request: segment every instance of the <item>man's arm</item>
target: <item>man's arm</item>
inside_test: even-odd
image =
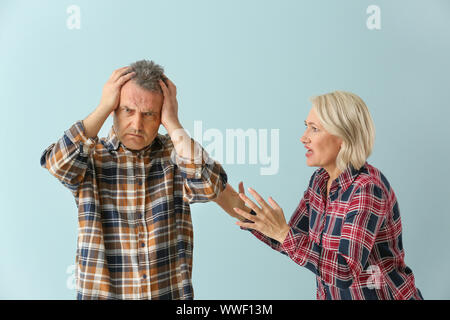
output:
[[[101,100],[97,108],[87,117],[83,120],[86,136],[89,138],[95,138],[108,117],[118,106],[120,99],[120,92],[123,85],[135,75],[135,72],[129,72],[131,67],[123,67],[115,70],[104,86]]]
[[[178,115],[178,103],[176,97],[177,91],[176,87],[172,81],[165,76],[164,81],[160,79],[160,85],[163,93],[164,99],[163,105],[161,111],[161,123],[166,129],[173,143],[176,152],[178,156],[186,160],[190,163],[194,163],[195,159],[195,151],[199,150],[194,150],[195,146],[194,142],[184,129],[179,120]]]
[[[226,187],[219,195],[214,201],[226,212],[232,217],[243,221],[246,219],[234,211],[234,208],[238,208],[247,212],[250,213],[250,209],[246,206],[244,201],[240,198],[238,193],[227,183]],[[244,193],[243,182],[239,182],[239,192]]]
[[[179,168],[184,179],[184,199],[190,203],[203,202],[217,199],[220,196],[219,202],[226,206],[228,213],[236,214],[228,204],[233,195],[230,189],[226,191],[227,176],[221,165],[211,159],[201,145],[194,141],[184,129],[179,120],[178,115],[178,103],[176,97],[177,92],[176,87],[171,80],[164,76],[164,81],[160,79],[160,85],[163,93],[164,99],[163,105],[161,111],[161,123],[166,129],[174,146],[175,154],[173,159]],[[222,195],[223,191],[226,194]]]
[[[66,186],[76,196],[78,192],[78,188],[85,176],[87,169],[89,156],[94,149],[97,139],[97,135],[101,127],[108,116],[118,105],[121,86],[133,76],[133,72],[125,74],[128,67],[115,70],[112,75],[104,87],[101,101],[98,107],[83,121],[78,121],[69,129],[64,134],[57,142],[49,146],[43,153],[40,160],[41,166],[45,168]]]

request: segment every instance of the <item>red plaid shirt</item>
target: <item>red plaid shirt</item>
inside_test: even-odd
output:
[[[285,240],[282,244],[255,231],[251,231],[255,236],[275,249],[287,255],[298,264],[307,268],[317,275],[317,299],[423,299],[420,291],[416,288],[413,273],[404,263],[404,252],[402,242],[402,230],[399,209],[395,194],[388,181],[379,170],[366,163],[359,171],[350,167],[339,176],[332,184],[327,198],[326,191],[329,174],[323,169],[319,169],[313,174],[308,188],[289,222],[290,230]]]

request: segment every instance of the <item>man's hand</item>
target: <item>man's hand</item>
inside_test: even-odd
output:
[[[120,92],[123,85],[135,75],[135,72],[130,72],[130,67],[123,67],[114,71],[104,86],[103,89],[101,100],[98,106],[87,118],[82,121],[85,128],[85,133],[88,138],[92,138],[96,137],[106,119],[118,106],[120,99]]]
[[[129,72],[131,71],[130,67],[124,67],[118,69],[114,71],[106,83],[103,88],[101,100],[99,106],[110,112],[114,111],[118,106],[120,99],[120,92],[123,85],[135,75],[135,72]]]
[[[182,127],[179,121],[178,116],[178,103],[176,98],[177,90],[175,84],[171,80],[164,76],[164,81],[160,80],[160,85],[164,96],[164,100],[161,112],[161,123],[166,129],[170,135],[172,131],[178,129]]]

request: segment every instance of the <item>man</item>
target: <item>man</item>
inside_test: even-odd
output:
[[[115,70],[105,85],[99,105],[86,119],[77,122],[64,133],[63,137],[46,149],[41,158],[41,165],[71,190],[77,203],[79,230],[76,260],[77,299],[193,299],[193,290],[191,281],[192,267],[193,233],[189,204],[214,200],[233,216],[233,206],[245,207],[231,187],[227,187],[227,176],[220,164],[209,158],[207,154],[184,130],[178,118],[178,106],[175,86],[163,73],[163,68],[151,61],[142,60],[126,67]],[[97,134],[110,113],[114,115],[114,124],[107,138],[98,139]],[[169,134],[163,135],[157,133],[161,123]],[[224,190],[224,197],[216,198]]]

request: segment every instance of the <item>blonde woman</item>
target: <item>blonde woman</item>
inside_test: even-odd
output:
[[[243,183],[239,185],[239,196],[252,211],[251,215],[236,202],[235,212],[247,220],[236,222],[242,228],[249,229],[256,237],[276,250],[288,256],[299,265],[307,268],[317,276],[317,299],[423,299],[420,291],[416,288],[413,273],[405,264],[402,242],[402,229],[398,205],[395,194],[386,177],[376,168],[366,162],[373,148],[375,131],[369,111],[362,99],[355,94],[339,91],[312,98],[312,108],[305,122],[306,128],[301,140],[306,150],[306,162],[308,166],[320,167],[312,176],[303,197],[287,225],[282,208],[270,196],[267,202],[252,188],[247,189],[256,200],[257,204],[244,194]]]

